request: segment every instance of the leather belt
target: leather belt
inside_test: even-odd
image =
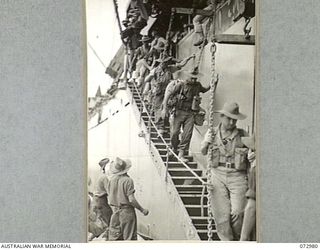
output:
[[[133,206],[124,204],[120,206],[110,205],[110,206],[116,209],[132,208],[133,208]]]
[[[233,163],[228,162],[224,163],[220,162],[219,163],[218,167],[219,166],[227,168],[231,168],[231,169],[235,168],[235,164]]]
[[[191,107],[180,106],[180,107],[175,108],[178,110],[186,111],[187,112],[191,112],[192,111]]]

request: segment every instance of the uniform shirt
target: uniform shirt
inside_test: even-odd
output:
[[[148,54],[150,49],[149,45],[148,47],[146,47],[142,45],[142,46],[139,47],[136,51],[136,57],[139,59],[146,57]]]
[[[111,178],[108,184],[107,191],[108,192],[109,204],[111,205],[120,207],[122,205],[130,205],[130,203],[128,197],[135,192],[133,180],[126,174],[122,175],[116,175]]]
[[[222,163],[228,162],[233,163],[234,163],[235,157],[235,149],[238,148],[243,148],[245,147],[243,143],[241,141],[241,137],[243,137],[248,136],[247,132],[242,129],[236,128],[233,131],[231,135],[226,138],[222,138],[221,135],[221,124],[219,124],[214,130],[216,135],[212,138],[210,130],[208,130],[202,143],[202,148],[207,142],[209,145],[208,152],[208,157],[210,157],[210,153],[209,150],[213,149],[212,148],[212,147],[219,148],[219,159],[214,159]],[[233,168],[232,169],[228,169],[227,172],[235,172],[239,170]],[[208,158],[208,161],[213,160]]]
[[[172,72],[176,71],[178,66],[170,65],[165,69],[163,69],[160,67],[159,66],[150,71],[150,73],[149,75],[153,76],[153,78],[151,82],[152,94],[157,96],[161,96],[164,95],[166,88],[169,83],[172,79]]]
[[[180,81],[172,87],[171,90],[167,90],[169,95],[178,94],[182,93],[181,94],[177,104],[177,109],[187,110],[191,110],[193,100],[194,96],[199,95],[200,92],[203,93],[207,92],[209,90],[209,86],[208,88],[203,87],[200,82],[198,82],[188,83],[184,81]]]
[[[159,46],[161,43],[166,44],[166,40],[162,37],[160,36],[158,37],[153,39],[153,41],[151,43],[151,47]]]
[[[96,187],[95,195],[99,196],[100,197],[107,194],[107,188],[109,181],[106,175],[102,175],[98,180]]]

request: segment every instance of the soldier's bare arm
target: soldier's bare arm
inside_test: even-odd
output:
[[[147,77],[146,75],[145,82],[147,82],[151,81],[154,77],[154,73],[152,70]]]
[[[172,87],[172,84],[174,84],[174,82],[171,82],[167,87],[165,93],[164,99],[162,105],[162,111],[161,115],[163,119],[166,115],[167,111],[167,107],[168,101],[171,96],[172,95],[176,93],[182,86],[181,87],[182,82],[177,83],[176,85]]]
[[[179,63],[178,63],[174,66],[176,67],[172,69],[171,72],[173,72],[173,73],[178,70],[179,70],[183,67],[193,58],[195,58],[195,54],[192,55],[186,58]],[[173,70],[175,71],[172,71]]]
[[[204,138],[204,139],[201,144],[201,152],[204,156],[205,155],[208,153],[208,149],[211,142],[211,134],[209,130],[208,130]]]
[[[148,210],[143,208],[136,199],[134,195],[135,194],[130,194],[128,198],[130,203],[134,208],[138,209],[141,213],[145,215],[145,216],[148,215],[149,211]]]

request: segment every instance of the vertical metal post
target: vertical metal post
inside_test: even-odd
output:
[[[252,126],[251,130],[252,129],[251,133],[253,134],[255,130],[254,127],[255,129],[255,124],[256,116],[255,114],[256,110],[256,75],[257,77],[256,72],[256,66],[255,66],[257,62],[257,55],[255,55],[254,58],[254,69],[253,86],[253,100],[252,117]]]
[[[168,170],[169,155],[169,149],[167,146],[166,150],[167,149],[166,157],[166,161],[165,165],[166,167],[165,178],[165,182],[167,182]]]
[[[151,119],[148,115],[148,126],[149,140],[148,145],[149,143],[149,151],[151,151],[151,123],[150,119]]]
[[[142,118],[142,114],[140,108],[138,108],[138,109],[140,116],[139,122],[139,126],[141,126]]]
[[[205,188],[206,188],[204,184],[202,190],[200,205],[201,205],[201,217],[205,216],[204,215],[204,202]]]

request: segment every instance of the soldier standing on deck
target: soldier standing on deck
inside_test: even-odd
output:
[[[247,159],[248,148],[245,147],[241,140],[242,137],[247,136],[245,131],[236,127],[237,120],[242,120],[247,117],[239,111],[239,107],[237,103],[225,103],[223,109],[215,112],[220,113],[220,124],[214,130],[212,135],[209,129],[201,146],[201,151],[204,155],[208,153],[208,169],[211,173],[211,183],[212,187],[209,190],[213,215],[215,222],[218,236],[223,241],[239,240],[241,231],[246,200],[245,196],[248,189],[247,170],[249,163]]]
[[[111,177],[107,189],[109,197],[109,202],[113,211],[110,223],[109,240],[137,240],[137,221],[135,209],[138,209],[144,216],[148,215],[149,211],[141,206],[136,199],[134,194],[135,192],[134,183],[127,173],[131,167],[131,162],[128,160],[124,160],[117,158],[111,162],[109,171],[108,173]]]
[[[109,162],[109,158],[103,158],[99,163],[100,169],[101,167],[102,174],[99,178],[93,195],[92,208],[93,212],[95,212],[96,216],[95,220],[96,225],[92,225],[93,230],[93,234],[91,238],[98,237],[102,234],[102,237],[108,240],[108,229],[112,212],[112,211],[108,203],[107,187],[109,182],[108,178],[105,173],[105,167]],[[102,232],[102,228],[103,230],[105,232]]]

